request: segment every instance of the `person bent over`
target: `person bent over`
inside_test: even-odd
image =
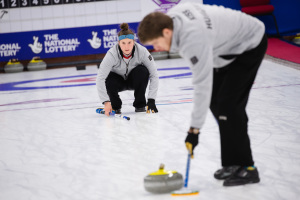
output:
[[[218,123],[221,143],[221,162],[222,168],[218,170],[214,173],[214,178],[224,180],[223,186],[233,186],[259,182],[260,180],[257,168],[254,164],[247,127],[248,123],[246,108],[251,88],[267,48],[267,41],[264,24],[257,19],[244,13],[219,6],[205,5],[197,3],[186,3],[175,6],[166,14],[155,12],[151,13],[144,17],[139,25],[138,32],[139,39],[143,44],[153,45],[156,50],[177,52],[189,63],[192,73],[192,82],[194,86],[193,103],[193,107],[190,126],[185,141],[186,145],[193,158],[193,150],[197,146],[199,134],[205,120],[208,109],[209,107]]]

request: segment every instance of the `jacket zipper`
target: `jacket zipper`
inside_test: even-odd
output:
[[[124,74],[125,78],[126,81],[127,79],[128,67],[131,60],[131,57],[130,59],[127,64],[124,59],[122,60],[125,62],[126,66],[126,73]]]

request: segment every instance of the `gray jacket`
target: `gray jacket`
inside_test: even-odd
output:
[[[149,73],[150,83],[149,88],[148,99],[156,99],[157,92],[159,79],[158,77],[157,68],[153,58],[147,49],[141,45],[135,42],[133,51],[132,58],[129,63],[128,68],[128,72],[127,67],[125,62],[120,52],[118,43],[113,46],[106,54],[103,60],[100,65],[97,76],[96,83],[97,88],[99,97],[101,102],[110,101],[106,88],[105,81],[111,71],[121,76],[125,79],[125,74],[128,76],[132,69],[141,64],[148,68]],[[126,72],[127,71],[127,75]]]
[[[192,82],[194,86],[193,107],[191,126],[197,128],[201,128],[204,123],[209,106],[211,97],[212,89],[213,68],[222,68],[230,63],[235,59],[223,59],[225,55],[237,55],[254,48],[258,46],[265,32],[264,24],[257,19],[241,12],[225,8],[221,6],[214,6],[195,3],[186,3],[173,7],[167,14],[172,17],[174,26],[173,35],[170,52],[178,52],[185,60],[189,61],[193,76]]]

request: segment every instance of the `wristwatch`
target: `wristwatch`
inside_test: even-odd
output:
[[[199,128],[190,127],[189,131],[187,132],[195,134],[199,134],[200,131]]]

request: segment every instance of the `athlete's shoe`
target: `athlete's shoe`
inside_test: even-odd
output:
[[[121,109],[117,109],[112,111],[116,113],[114,114],[121,114]]]
[[[219,180],[224,180],[229,177],[235,172],[239,169],[240,166],[226,166],[228,167],[223,167],[223,168],[218,170],[214,173],[214,177]]]
[[[235,186],[247,184],[260,182],[260,180],[257,168],[255,167],[240,167],[239,169],[228,178],[224,181],[223,186]]]
[[[135,112],[146,112],[146,111],[145,107],[140,107],[142,108],[135,108]]]

